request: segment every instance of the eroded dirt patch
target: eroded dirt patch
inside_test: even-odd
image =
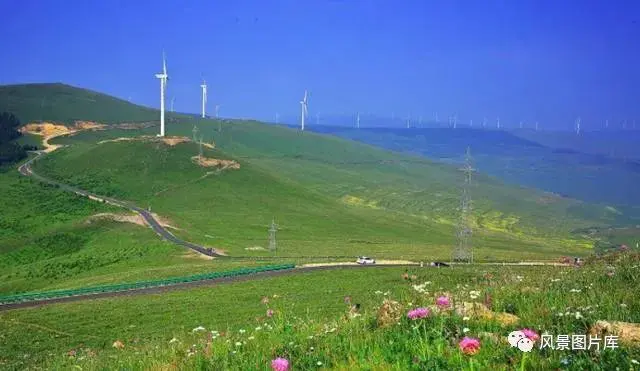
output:
[[[68,135],[73,135],[78,132],[85,130],[103,130],[106,125],[91,121],[75,121],[74,126],[67,126],[50,122],[30,123],[20,128],[20,132],[42,136],[43,140],[42,142],[46,152],[51,152],[62,146],[60,145],[54,145],[49,143],[49,140],[59,136]]]
[[[120,222],[124,222],[131,223],[142,226],[146,226],[147,225],[143,217],[138,214],[124,214],[104,213],[101,213],[90,216],[87,220],[87,223],[90,223],[95,220],[110,220]]]
[[[200,166],[205,167],[215,167],[221,169],[240,169],[240,165],[238,162],[231,160],[227,160],[211,158],[206,157],[202,156],[195,156],[190,159]]]
[[[174,146],[181,143],[191,142],[191,139],[187,137],[173,136],[169,137],[169,136],[165,137],[147,136],[140,136],[136,137],[123,137],[112,139],[104,140],[97,143],[100,144],[112,142],[131,141],[141,141],[158,142],[162,142],[170,146]]]

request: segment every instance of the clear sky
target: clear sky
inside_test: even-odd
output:
[[[221,115],[273,120],[277,111],[281,116],[298,114],[304,89],[310,92],[309,110],[311,124],[316,114],[367,112],[371,114],[432,118],[437,111],[441,120],[456,112],[461,122],[480,122],[485,115],[493,123],[498,115],[503,123],[540,121],[541,126],[571,127],[574,118],[581,115],[583,127],[602,125],[604,120],[640,119],[640,1],[509,0],[499,1],[305,0],[191,0],[187,1],[113,0],[1,0],[3,17],[0,26],[4,54],[0,61],[0,84],[32,82],[63,82],[115,95],[144,105],[159,106],[159,82],[153,75],[161,70],[162,49],[166,50],[169,76],[168,100],[175,96],[175,110],[199,112],[201,75],[209,84],[209,113],[219,103]]]

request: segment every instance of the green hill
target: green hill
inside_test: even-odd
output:
[[[0,86],[0,111],[6,111],[11,112],[18,116],[23,124],[39,121],[52,121],[70,124],[75,120],[97,121],[106,124],[125,122],[151,121],[159,120],[153,109],[132,104],[124,100],[89,90],[58,83],[44,83],[40,84],[8,85]]]

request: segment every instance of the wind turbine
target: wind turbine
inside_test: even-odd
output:
[[[319,126],[319,122],[320,118],[319,112],[317,112],[316,115],[316,125]]]
[[[174,112],[174,105],[175,97],[172,97],[171,102],[171,109],[170,107],[171,112]]]
[[[356,128],[359,129],[360,127],[360,115],[361,114],[357,113],[356,124]]]
[[[215,117],[217,118],[220,116],[218,115],[219,111],[220,105],[216,105],[215,108]]]
[[[609,127],[609,122],[608,118],[605,122],[605,128],[608,129]]]
[[[202,89],[202,118],[205,118],[206,114],[206,110],[207,94],[207,87],[206,82],[203,78],[203,82],[200,86]]]
[[[276,112],[275,116],[275,120],[276,124],[279,124],[279,113]]]
[[[470,119],[470,126],[472,129],[473,125],[473,119]]]
[[[159,137],[164,137],[165,133],[165,93],[168,77],[166,65],[165,54],[163,50],[163,68],[162,73],[155,74],[155,77],[160,80],[160,117],[161,125]]]
[[[300,101],[301,107],[301,131],[304,131],[305,125],[305,118],[308,114],[308,94],[306,89],[305,92],[304,97],[302,101]]]
[[[500,129],[500,119],[498,116],[497,121],[497,129]]]
[[[578,135],[580,134],[581,124],[581,119],[579,116],[576,120],[575,125],[576,135]]]
[[[410,127],[410,113],[407,118],[407,129],[411,128]]]

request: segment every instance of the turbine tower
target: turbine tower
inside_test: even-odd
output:
[[[277,111],[275,115],[275,120],[276,124],[279,124],[279,114]]]
[[[218,118],[219,116],[219,111],[220,105],[216,105],[215,108],[215,117]]]
[[[166,64],[165,54],[163,50],[163,67],[162,73],[155,74],[155,77],[160,80],[160,120],[161,124],[159,137],[164,137],[165,133],[165,94],[168,77]]]
[[[360,127],[360,115],[361,114],[357,113],[356,124],[356,128],[359,129]]]
[[[498,116],[497,121],[497,129],[500,129],[500,119]]]
[[[453,249],[451,260],[454,262],[460,262],[473,263],[473,255],[471,243],[472,231],[472,206],[470,194],[471,179],[471,175],[474,170],[471,163],[470,147],[467,147],[465,158],[465,164],[461,169],[465,175],[461,198],[461,213],[456,232],[456,244]]]
[[[581,118],[579,117],[576,119],[575,126],[576,135],[578,135],[580,134],[581,126]]]
[[[307,90],[305,90],[304,97],[302,101],[300,101],[301,107],[301,131],[304,131],[305,127],[305,119],[308,114],[308,95]]]
[[[174,105],[175,97],[172,97],[171,102],[171,106],[170,108],[171,112],[174,112]]]
[[[206,82],[203,78],[203,82],[200,86],[202,89],[202,118],[205,118],[206,114],[206,110],[207,94],[207,87]]]

